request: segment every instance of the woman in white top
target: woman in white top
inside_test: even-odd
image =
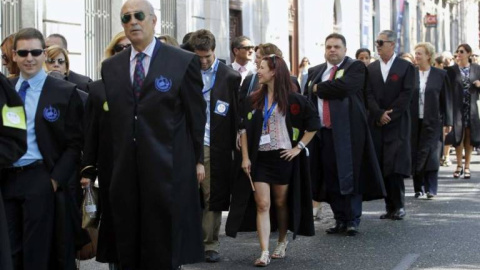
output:
[[[451,130],[452,122],[452,115],[451,104],[448,92],[449,85],[446,71],[433,67],[435,53],[433,45],[429,43],[420,43],[415,46],[415,59],[418,66],[416,69],[416,85],[410,109],[412,118],[411,147],[412,145],[412,173],[414,182],[415,198],[419,198],[426,193],[428,199],[433,198],[437,194],[438,180],[438,173],[443,142],[443,127],[448,126]]]

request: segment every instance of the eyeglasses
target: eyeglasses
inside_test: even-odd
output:
[[[135,19],[139,21],[143,21],[144,20],[146,16],[144,12],[142,11],[138,11],[140,12],[128,13],[121,15],[121,19],[122,23],[126,24],[126,23],[130,22],[130,21],[132,17],[132,13],[135,18]]]
[[[114,46],[113,50],[117,53],[118,53],[124,50],[125,49],[129,48],[132,45],[130,44],[121,45],[123,44],[118,44]]]
[[[268,56],[271,60],[272,58],[273,65],[274,70],[276,67],[276,55],[275,54],[271,54]]]
[[[243,46],[241,47],[237,48],[239,49],[252,50],[256,47],[254,46]]]
[[[456,53],[459,53],[462,54],[466,52],[463,50],[457,50]]]
[[[15,51],[18,56],[23,57],[27,57],[29,53],[30,54],[34,57],[37,57],[41,55],[44,51],[43,49],[36,49],[32,50],[17,50]]]
[[[47,59],[46,62],[46,63],[51,64],[55,64],[56,62],[60,65],[62,65],[66,63],[66,60],[64,59],[55,59],[49,58],[51,59]]]
[[[394,42],[392,41],[387,41],[381,40],[377,40],[375,41],[378,46],[379,47],[381,47],[385,44],[383,43]]]

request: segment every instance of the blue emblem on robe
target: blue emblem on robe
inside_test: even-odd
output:
[[[163,92],[168,92],[171,88],[172,87],[172,83],[171,79],[165,78],[167,77],[160,76],[160,77],[155,79],[155,86],[158,91]]]
[[[50,106],[44,108],[43,113],[44,118],[48,121],[50,122],[54,122],[58,120],[60,116],[60,111],[56,108],[50,105]]]

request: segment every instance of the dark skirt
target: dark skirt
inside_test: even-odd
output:
[[[282,149],[281,150],[265,151],[259,151],[258,154],[256,168],[253,179],[254,182],[263,182],[271,184],[281,185],[285,185],[289,184],[291,179],[293,168],[293,163],[284,159],[280,157]]]

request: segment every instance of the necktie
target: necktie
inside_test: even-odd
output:
[[[327,100],[323,100],[323,121],[326,128],[331,128],[331,121],[330,116],[329,101]],[[337,66],[333,66],[330,73],[329,80],[331,80],[333,79],[338,68]]]
[[[141,88],[142,88],[145,77],[145,71],[142,62],[146,55],[146,54],[141,52],[136,54],[136,62],[133,79],[133,87],[136,98],[138,98],[141,92]]]
[[[30,87],[28,81],[23,81],[18,92],[19,95],[24,103],[25,103],[26,95],[26,90]]]

